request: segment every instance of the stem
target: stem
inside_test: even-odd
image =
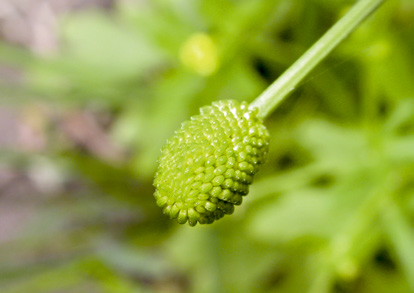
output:
[[[308,50],[289,68],[272,84],[257,98],[249,105],[250,109],[255,107],[259,109],[258,117],[263,119],[267,117],[288,95],[309,72],[318,64],[344,39],[354,30],[358,27],[361,22],[381,4],[384,0],[360,0],[329,30]]]

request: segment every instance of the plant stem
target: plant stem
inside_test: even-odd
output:
[[[329,30],[308,50],[289,68],[272,84],[257,98],[248,106],[251,108],[257,107],[259,110],[258,117],[263,119],[267,117],[288,95],[309,72],[318,64],[345,38],[354,30],[358,27],[361,22],[381,4],[384,0],[360,0]]]

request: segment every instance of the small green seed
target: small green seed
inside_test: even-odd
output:
[[[214,170],[214,174],[216,175],[220,175],[224,174],[227,170],[228,169],[224,166],[220,166],[218,167]]]
[[[157,200],[157,205],[161,207],[163,207],[167,204],[168,200],[169,199],[165,196],[160,198]]]
[[[204,193],[200,193],[198,196],[198,199],[203,200],[207,200],[210,196],[208,194]]]
[[[210,172],[212,173],[206,173],[202,181],[206,183],[209,182],[211,182],[215,176],[214,172]]]
[[[224,175],[225,178],[228,179],[230,178],[234,178],[235,174],[235,170],[233,169],[227,169],[226,173]]]
[[[187,217],[187,210],[181,210],[178,215],[177,219],[178,223],[182,224],[186,223],[188,218]]]
[[[206,210],[207,210],[211,212],[215,211],[217,207],[216,204],[212,203],[208,201],[207,201],[205,205]]]
[[[210,195],[214,197],[216,197],[221,193],[222,189],[218,186],[214,187],[213,188],[210,192]]]
[[[199,188],[200,192],[204,193],[208,193],[213,187],[214,186],[210,183],[205,183]]]
[[[246,162],[242,162],[238,164],[240,165],[239,166],[240,170],[243,170],[244,171],[249,169],[249,164]]]
[[[226,189],[232,188],[234,183],[232,179],[227,179],[223,182],[222,187],[224,188],[228,188]]]
[[[176,218],[178,215],[180,211],[180,210],[177,205],[173,205],[171,208],[170,214],[171,218]]]
[[[223,175],[218,175],[220,176],[216,176],[212,181],[213,186],[220,186],[222,184],[225,179]]]
[[[200,213],[205,213],[206,211],[206,209],[202,206],[197,206],[196,205],[195,210]]]
[[[196,221],[200,218],[200,214],[193,208],[189,208],[188,211],[188,216],[189,220],[191,219],[193,221],[198,222]]]

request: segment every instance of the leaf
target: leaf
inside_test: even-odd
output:
[[[316,189],[296,190],[286,194],[278,200],[271,202],[267,202],[264,206],[256,208],[249,217],[247,228],[248,233],[258,239],[268,242],[274,243],[281,242],[283,243],[300,239],[306,237],[326,239],[334,232],[337,227],[336,221],[338,221],[338,217],[335,218],[331,212],[333,209],[333,198],[328,196],[327,192]]]
[[[317,161],[327,163],[335,170],[359,168],[363,166],[370,165],[375,162],[372,161],[372,153],[367,140],[363,132],[357,129],[342,127],[323,120],[311,120],[303,123],[297,130],[297,138],[300,143],[311,152]]]
[[[124,77],[144,72],[159,62],[162,56],[161,52],[142,35],[121,24],[114,21],[104,15],[90,12],[90,13],[77,14],[65,20],[63,27],[63,37],[67,43],[67,50],[65,53],[76,62],[85,66],[94,68],[96,70],[103,70],[106,75],[117,77],[117,76]]]
[[[388,156],[395,162],[397,162],[407,164],[413,162],[414,162],[414,136],[405,136],[407,137],[396,138],[388,142],[386,147],[387,147]]]
[[[404,272],[407,279],[410,284],[412,290],[414,290],[414,231],[412,225],[396,204],[394,201],[390,201],[385,208],[381,218],[384,229],[388,239],[387,240],[392,246],[395,254],[401,267]]]

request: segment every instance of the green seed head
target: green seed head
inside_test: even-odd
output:
[[[269,134],[262,121],[257,118],[257,109],[249,109],[246,102],[241,103],[231,100],[216,102],[200,109],[200,114],[183,123],[181,127],[163,148],[154,182],[156,190],[154,195],[158,205],[163,208],[164,213],[182,224],[187,222],[191,225],[211,223],[227,214],[232,214],[234,210],[234,205],[241,205],[242,197],[248,194],[249,186],[253,181],[253,177],[265,160],[268,150]]]

